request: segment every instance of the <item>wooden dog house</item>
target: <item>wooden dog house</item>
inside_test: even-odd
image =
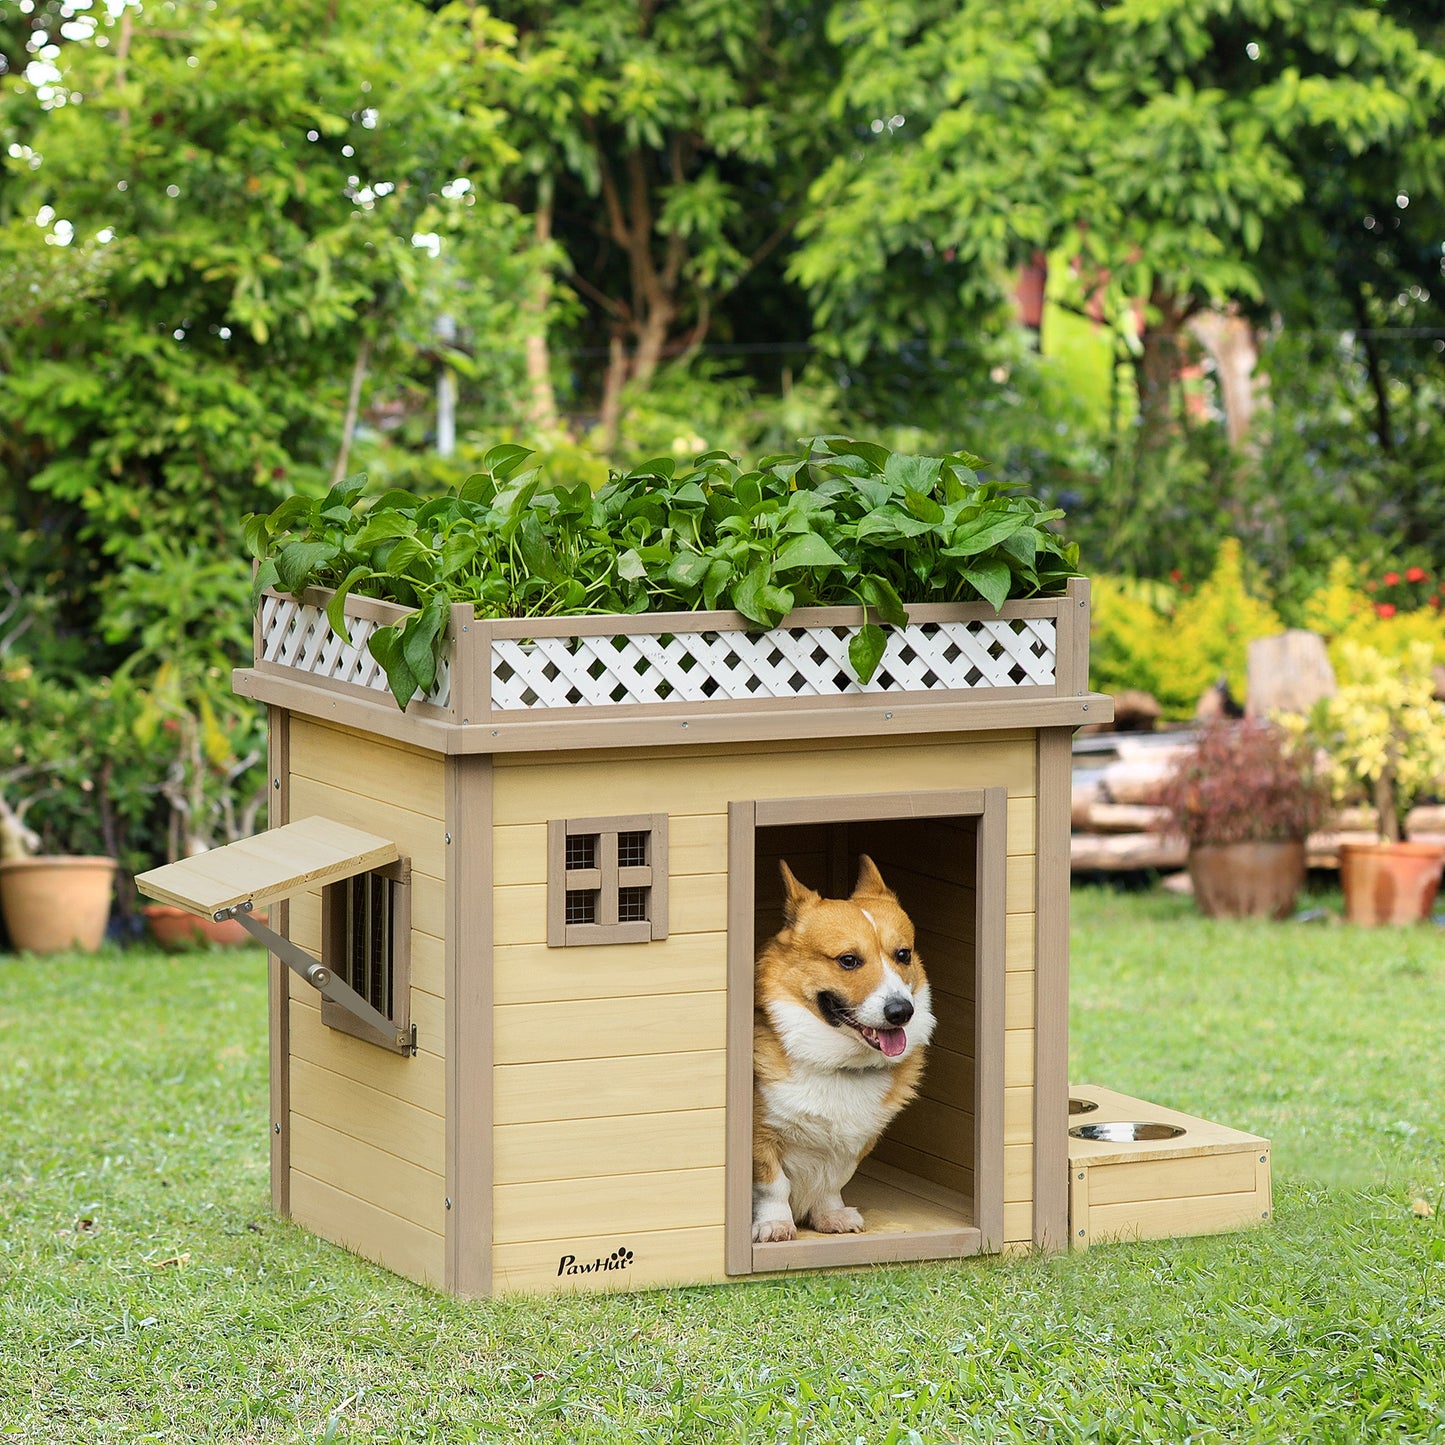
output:
[[[464,605],[451,611],[448,662],[431,694],[400,712],[364,644],[370,629],[399,615],[391,604],[349,598],[350,635],[332,634],[319,596],[263,598],[253,667],[236,673],[236,688],[269,708],[273,832],[142,877],[142,890],[208,914],[270,908],[271,998],[272,1195],[277,1209],[309,1229],[414,1278],[464,1295],[726,1281],[775,1270],[1067,1245],[1067,993],[1071,735],[1078,724],[1109,719],[1111,700],[1087,692],[1088,590],[1079,580],[1062,596],[1006,604],[915,607],[865,688],[844,660],[856,608],[793,613],[785,628],[757,635],[731,612],[482,622]],[[898,1117],[845,1196],[864,1211],[867,1232],[753,1246],[750,1235],[752,972],[755,942],[779,927],[778,858],[822,891],[848,891],[860,851],[872,855],[915,921],[939,1016],[922,1095]]]

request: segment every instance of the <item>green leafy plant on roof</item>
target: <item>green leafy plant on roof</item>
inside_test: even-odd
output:
[[[376,629],[368,643],[401,707],[434,686],[450,604],[471,602],[481,618],[734,609],[762,630],[777,626],[798,606],[853,605],[865,610],[848,652],[859,681],[870,680],[887,645],[883,626],[905,626],[909,603],[983,600],[998,610],[1007,599],[1058,592],[1077,571],[1077,548],[1054,530],[1061,514],[1006,484],[978,479],[979,459],[961,452],[941,457],[910,455],[839,437],[822,437],[796,453],[768,456],[750,468],[725,452],[707,452],[688,467],[663,458],[611,476],[601,488],[550,486],[526,448],[504,444],[487,453],[483,469],[451,494],[427,499],[401,490],[365,497],[365,477],[350,478],[319,499],[296,496],[246,522],[247,545],[257,561],[256,596],[267,587],[298,595],[310,586],[334,589],[327,611],[333,631],[345,632],[344,601],[353,592],[415,608],[400,625]]]

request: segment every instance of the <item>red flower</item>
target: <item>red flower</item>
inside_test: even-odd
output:
[[[1176,568],[1171,570],[1169,574],[1170,580],[1177,584],[1182,581],[1182,572]]]
[[[1407,582],[1417,583],[1425,580],[1427,575],[1424,569],[1417,566],[1408,569],[1404,575]]]
[[[1394,616],[1397,610],[1394,604],[1388,603],[1381,603],[1376,605],[1375,609],[1378,616],[1382,618],[1389,618]]]
[[[1398,584],[1400,580],[1400,575],[1394,571],[1385,573],[1382,580],[1384,585],[1389,586],[1394,586]]]

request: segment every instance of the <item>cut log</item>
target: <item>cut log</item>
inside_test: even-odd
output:
[[[1165,808],[1139,804],[1122,804],[1099,801],[1094,803],[1088,810],[1085,823],[1079,830],[1096,833],[1117,834],[1159,831],[1168,814]]]
[[[1097,782],[1085,784],[1073,784],[1071,799],[1071,826],[1075,829],[1088,831],[1090,813],[1094,806],[1104,800],[1101,785]]]
[[[1071,841],[1071,863],[1074,871],[1112,871],[1148,869],[1175,870],[1184,867],[1187,861],[1188,847],[1184,839],[1155,833],[1136,833],[1119,835],[1074,834]]]
[[[1121,804],[1157,805],[1165,782],[1175,762],[1175,749],[1161,750],[1157,756],[1126,758],[1108,766],[1103,772],[1103,787],[1109,801]]]

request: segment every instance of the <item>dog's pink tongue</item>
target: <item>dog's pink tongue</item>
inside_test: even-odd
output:
[[[879,1044],[884,1055],[891,1058],[900,1056],[905,1050],[907,1042],[905,1029],[884,1029],[878,1031]]]

